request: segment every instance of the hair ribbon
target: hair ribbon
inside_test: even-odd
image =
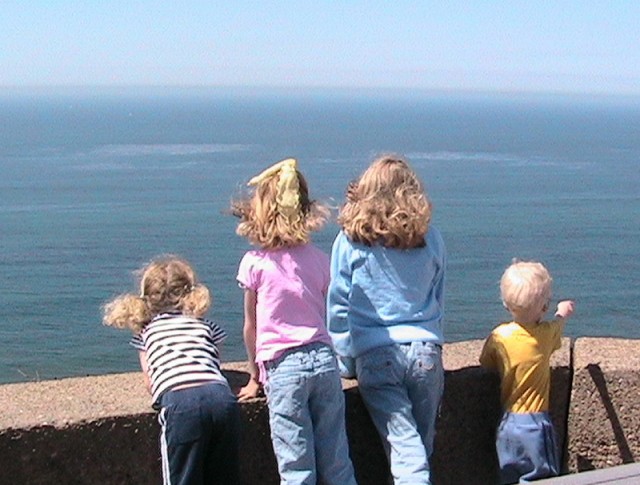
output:
[[[253,186],[258,185],[276,175],[278,175],[276,201],[279,213],[290,221],[293,222],[300,217],[300,202],[299,181],[297,173],[297,160],[290,158],[281,161],[266,169],[258,175],[252,178],[248,183],[249,186]]]

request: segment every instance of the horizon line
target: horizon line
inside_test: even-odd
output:
[[[640,92],[623,93],[600,91],[586,91],[519,89],[501,89],[443,88],[384,86],[341,86],[299,85],[295,86],[277,85],[238,85],[188,84],[43,84],[21,85],[0,85],[0,95],[10,92],[58,92],[62,93],[74,90],[105,92],[123,92],[141,90],[151,90],[166,93],[172,92],[207,91],[250,93],[286,93],[295,94],[331,92],[336,93],[356,93],[369,94],[374,93],[404,95],[416,94],[440,96],[483,96],[530,97],[558,97],[583,98],[587,97],[625,99],[640,99]]]

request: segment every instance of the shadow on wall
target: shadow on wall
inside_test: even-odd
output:
[[[68,424],[64,427],[40,426],[26,430],[0,430],[0,466],[3,472],[0,476],[0,484],[28,483],[32,485],[58,483],[67,485],[99,483],[103,485],[117,484],[150,485],[161,483],[161,466],[158,442],[159,429],[154,412]],[[454,484],[482,485],[495,482],[496,462],[494,442],[495,428],[500,416],[497,378],[475,367],[445,372],[445,388],[437,430],[433,463],[433,479],[435,485]],[[344,381],[347,414],[346,419],[351,454],[358,483],[366,485],[388,485],[389,471],[382,444],[358,392],[356,381]],[[242,404],[242,434],[240,438],[242,461],[241,477],[246,485],[279,485],[279,478],[271,444],[266,403],[264,397]],[[231,387],[238,389],[248,381],[248,374],[242,371],[224,369]]]
[[[497,457],[495,449],[495,434],[501,415],[501,409],[499,397],[499,380],[496,374],[487,372],[479,367],[470,367],[445,373],[445,387],[437,429],[432,463],[433,471],[433,483],[440,485],[450,484],[483,485],[497,483]]]
[[[501,412],[499,397],[499,381],[496,375],[489,373],[477,366],[445,372],[445,389],[438,421],[434,455],[432,459],[433,483],[437,485],[484,485],[497,482],[497,459],[494,439]],[[359,484],[370,485],[386,485],[390,483],[389,469],[381,441],[359,395],[356,381],[345,381],[346,422],[351,454]],[[258,408],[243,406],[244,429],[242,449],[258,452],[261,459],[253,460],[243,452],[248,462],[242,467],[245,483],[253,485],[279,485],[279,479],[270,441],[266,405]],[[241,386],[249,378],[244,374],[234,385]]]
[[[636,462],[630,447],[618,414],[612,403],[612,397],[609,392],[605,377],[599,365],[595,364],[589,364],[586,368],[598,393],[601,403],[611,427],[622,464],[628,464]],[[587,471],[596,469],[592,462],[584,457],[578,456],[578,461],[577,465],[579,471]]]

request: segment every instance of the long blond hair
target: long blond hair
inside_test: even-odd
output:
[[[345,203],[339,213],[338,222],[351,240],[368,246],[379,245],[394,248],[407,249],[425,246],[425,237],[431,217],[431,205],[425,193],[422,183],[406,161],[397,156],[382,156],[372,162],[359,179],[348,186]]]
[[[238,235],[245,237],[254,245],[267,249],[272,249],[295,246],[309,242],[311,232],[321,229],[329,215],[328,207],[310,199],[308,185],[303,175],[297,168],[296,160],[286,159],[269,168],[251,180],[248,184],[253,188],[247,195],[231,202],[231,213],[240,219],[236,231]]]
[[[154,317],[161,313],[177,311],[188,316],[201,317],[206,313],[211,304],[211,297],[207,287],[198,282],[195,272],[188,262],[176,256],[169,255],[151,261],[137,272],[140,277],[140,294],[129,293],[124,294],[103,305],[103,324],[119,328],[128,328],[138,334]]]

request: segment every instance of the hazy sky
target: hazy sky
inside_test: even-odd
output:
[[[0,0],[0,86],[46,86],[87,85],[252,86],[387,87],[462,90],[566,92],[640,95],[640,2],[635,0],[569,1],[449,1],[355,0],[333,1],[311,0],[250,2],[239,0],[212,1],[112,0]]]

